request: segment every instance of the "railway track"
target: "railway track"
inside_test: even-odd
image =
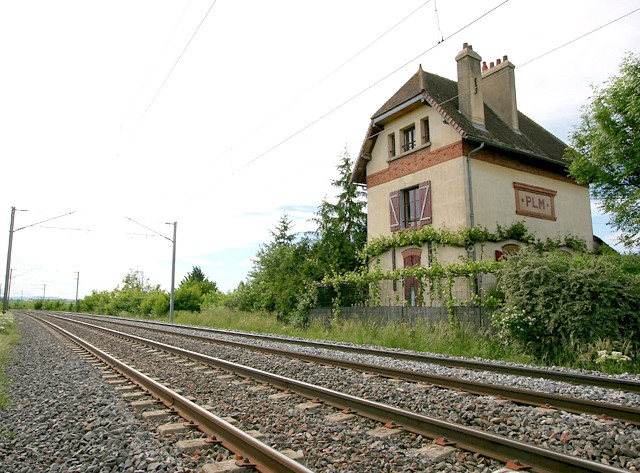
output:
[[[251,467],[261,472],[270,473],[311,473],[308,469],[274,449],[260,442],[250,435],[208,411],[205,407],[198,405],[169,387],[162,384],[68,331],[48,321],[38,318],[39,322],[74,343],[136,385],[141,389],[174,411],[187,421],[210,437],[206,438],[206,443],[219,443],[231,452],[241,456],[236,462],[237,467]]]
[[[364,363],[332,357],[320,356],[307,353],[234,341],[226,339],[214,339],[205,336],[183,333],[182,337],[209,343],[214,343],[274,355],[278,355],[310,362],[360,371],[390,378],[429,384],[443,388],[460,390],[474,394],[492,396],[506,399],[519,403],[544,407],[552,407],[575,413],[582,413],[617,419],[634,424],[640,424],[640,408],[631,407],[615,404],[576,398],[526,389],[510,386],[505,386],[463,379],[450,376],[444,376],[410,370],[387,367],[376,364]],[[154,332],[175,335],[175,333],[163,328],[152,327],[145,329]],[[110,319],[111,324],[131,327],[130,323]]]
[[[242,377],[290,391],[313,400],[320,400],[327,405],[359,414],[384,423],[388,426],[397,427],[434,439],[443,444],[453,444],[462,449],[481,453],[487,456],[507,463],[511,466],[519,468],[518,464],[525,465],[535,471],[600,471],[605,472],[622,471],[613,467],[563,454],[487,432],[432,418],[406,410],[342,393],[329,389],[232,363],[205,355],[151,340],[80,322],[84,330],[96,330],[149,347],[154,350],[162,350],[175,356],[183,357],[200,364],[205,364],[233,372]],[[64,323],[80,324],[78,321],[66,321]]]
[[[419,353],[342,344],[336,344],[310,340],[218,329],[205,327],[171,324],[166,322],[156,321],[142,321],[138,319],[124,319],[120,317],[106,316],[97,316],[89,314],[80,314],[84,317],[112,320],[116,323],[123,323],[123,320],[153,326],[177,327],[215,334],[269,342],[284,343],[304,347],[319,348],[363,355],[370,355],[408,361],[433,364],[470,370],[486,371],[508,375],[542,378],[570,384],[589,386],[596,386],[608,389],[623,390],[640,394],[640,381],[636,380],[617,377],[610,377],[585,373],[567,372],[537,367],[508,365],[480,360],[473,360]],[[77,316],[77,313],[64,313],[70,316]]]

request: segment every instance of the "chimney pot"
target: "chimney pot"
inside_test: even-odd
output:
[[[501,59],[496,59],[496,65],[499,67],[494,67],[494,62],[490,63],[490,70],[483,71],[482,75],[483,81],[483,99],[487,106],[501,119],[514,130],[519,130],[519,123],[517,107],[514,70],[515,66],[509,62],[505,54]]]
[[[470,44],[464,42],[463,49],[454,57],[457,63],[458,79],[458,109],[468,120],[477,125],[484,126],[484,104],[481,85],[482,75],[482,58],[475,52]]]
[[[482,71],[486,71],[488,68],[486,61],[483,61],[482,64]]]

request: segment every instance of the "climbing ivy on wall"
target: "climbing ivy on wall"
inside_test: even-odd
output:
[[[564,246],[578,252],[587,251],[586,242],[572,235],[567,235],[562,239],[554,239],[538,240],[527,228],[523,222],[517,222],[508,227],[498,225],[496,232],[491,232],[483,226],[475,226],[471,228],[464,228],[454,231],[445,228],[437,229],[431,226],[426,226],[416,230],[401,232],[397,232],[390,236],[385,236],[372,239],[365,247],[361,254],[361,261],[365,264],[374,258],[393,248],[412,246],[421,246],[426,243],[430,243],[443,246],[466,247],[475,243],[498,242],[508,240],[516,240],[528,245],[533,245],[542,249],[556,249]]]
[[[483,299],[474,286],[479,274],[497,274],[502,263],[492,260],[473,261],[469,258],[461,258],[457,261],[443,264],[434,259],[429,267],[420,265],[383,271],[378,256],[395,247],[420,246],[426,243],[443,246],[468,247],[473,244],[511,240],[515,240],[540,251],[545,251],[566,247],[578,252],[586,252],[587,248],[586,242],[572,235],[568,235],[563,238],[539,240],[532,234],[522,222],[517,222],[509,227],[498,226],[496,232],[490,232],[485,227],[464,228],[457,231],[446,229],[436,229],[430,226],[412,231],[398,232],[390,236],[376,238],[369,242],[360,255],[362,265],[359,270],[340,274],[334,273],[328,274],[321,280],[307,285],[307,291],[300,297],[296,315],[300,320],[304,320],[309,309],[317,306],[319,287],[330,287],[333,291],[332,306],[336,317],[340,317],[340,309],[345,288],[356,288],[367,295],[367,300],[363,303],[369,307],[382,305],[380,283],[384,281],[402,281],[408,278],[415,278],[419,281],[417,299],[420,304],[424,303],[426,291],[432,299],[439,298],[447,309],[450,323],[456,326],[455,306],[463,304],[478,305],[482,303],[491,305],[491,297]],[[471,288],[471,300],[457,300],[451,292],[456,280],[465,279]],[[397,304],[404,303],[398,299]]]

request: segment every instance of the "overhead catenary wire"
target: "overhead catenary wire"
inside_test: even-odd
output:
[[[500,3],[446,37],[439,42],[413,58],[407,61],[370,85],[317,118],[271,147],[256,157],[241,166],[237,169],[231,172],[232,175],[249,166],[279,147],[301,133],[343,107],[374,87],[416,60],[434,49],[447,40],[456,35],[477,22],[502,6],[509,2],[509,0],[505,0]]]
[[[214,0],[196,28],[190,38],[174,63],[156,92],[148,105],[141,116],[140,120],[144,119],[144,118],[169,78],[191,43],[196,35],[200,29],[202,25],[217,2],[217,0]]]
[[[182,21],[187,10],[191,4],[192,0],[188,0],[180,16],[176,22],[173,29],[169,35],[148,74],[143,84],[140,88],[137,94],[125,116],[124,123],[126,123],[133,109],[136,104],[138,98],[149,82],[151,76],[155,70],[160,59],[166,50],[178,27]]]
[[[318,118],[305,127],[285,139],[241,167],[236,172],[248,166],[254,162],[283,144],[287,141],[329,115],[394,74],[412,62],[431,51],[441,43],[441,41],[414,58],[394,70],[336,107]],[[518,66],[519,70],[528,65],[571,44],[592,34],[625,18],[639,11],[640,7],[624,14],[570,40],[524,62]],[[508,1],[507,0],[496,7],[452,34],[447,36],[443,41],[452,37]],[[461,94],[457,94],[437,104],[442,105],[458,98]],[[370,137],[378,136],[381,132],[370,135]],[[497,75],[491,79],[497,78]]]

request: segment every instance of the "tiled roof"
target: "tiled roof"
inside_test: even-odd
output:
[[[456,82],[425,71],[421,68],[380,108],[375,113],[372,118],[372,124],[382,115],[421,95],[424,100],[439,111],[445,120],[458,131],[463,139],[480,142],[520,154],[531,164],[537,159],[565,166],[563,155],[566,144],[522,113],[518,111],[519,132],[512,128],[495,114],[489,107],[485,104],[485,129],[475,126],[458,111],[458,91]],[[371,125],[353,172],[353,181],[364,183],[366,160],[363,154],[366,149],[370,150],[375,142],[375,128]]]

